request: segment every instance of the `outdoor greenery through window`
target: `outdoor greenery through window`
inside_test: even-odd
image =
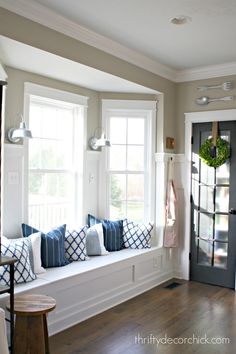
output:
[[[126,217],[131,220],[142,222],[151,218],[151,192],[152,184],[151,180],[152,168],[152,163],[151,159],[152,151],[152,136],[151,131],[152,115],[150,111],[145,111],[123,110],[115,111],[110,110],[107,116],[108,135],[111,142],[111,148],[107,149],[107,163],[108,183],[109,217],[112,219],[120,219]]]
[[[28,182],[28,223],[43,230],[58,226],[64,223],[73,223],[76,214],[79,215],[79,206],[77,202],[80,186],[81,169],[83,165],[83,112],[82,107],[74,104],[59,101],[35,96],[30,96],[29,113],[29,127],[32,131],[33,139],[29,139],[28,158],[29,167]]]

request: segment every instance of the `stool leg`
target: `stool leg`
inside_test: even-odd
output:
[[[16,315],[15,327],[14,336],[14,354],[28,354],[28,349],[27,351],[28,345],[28,327],[27,318],[22,316]]]
[[[28,318],[28,322],[29,348],[29,354],[46,354],[45,349],[44,327],[44,324],[43,315],[38,315],[36,316],[29,316]]]
[[[45,313],[43,316],[44,327],[44,331],[45,347],[45,352],[46,354],[50,354],[49,343],[48,329],[47,322],[47,316]]]

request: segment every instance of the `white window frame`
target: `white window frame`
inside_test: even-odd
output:
[[[24,87],[24,119],[28,127],[29,121],[30,96],[36,96],[41,97],[45,99],[53,99],[62,102],[66,104],[72,104],[79,107],[74,109],[80,110],[83,116],[83,120],[82,124],[83,128],[79,133],[80,137],[83,138],[82,157],[80,173],[76,175],[76,193],[81,197],[75,199],[81,202],[75,206],[75,212],[78,216],[78,221],[74,220],[79,224],[83,224],[86,217],[84,213],[84,199],[85,181],[83,177],[85,169],[85,155],[87,144],[87,117],[88,97],[79,95],[65,91],[52,88],[32,83],[25,82]],[[26,138],[23,142],[24,148],[24,189],[23,214],[23,218],[24,222],[28,222],[28,173],[29,169],[28,158],[28,142]]]
[[[146,119],[146,124],[145,141],[148,145],[147,150],[148,148],[147,156],[144,162],[145,164],[146,179],[149,183],[145,183],[145,192],[144,207],[145,217],[144,222],[151,221],[155,221],[155,154],[156,132],[156,121],[157,101],[129,100],[116,100],[102,99],[102,124],[107,135],[109,131],[109,117],[113,114],[125,115],[126,114],[133,116],[140,116],[141,112]],[[100,175],[99,202],[99,208],[101,216],[109,218],[109,206],[110,202],[109,193],[109,177],[108,166],[109,148],[102,148],[102,159]]]

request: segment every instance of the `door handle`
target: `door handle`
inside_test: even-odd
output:
[[[232,208],[229,210],[229,214],[236,215],[236,209]]]

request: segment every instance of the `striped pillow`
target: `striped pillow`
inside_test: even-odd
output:
[[[99,219],[89,214],[88,215],[88,224],[90,227],[96,224],[102,223],[103,227],[104,239],[104,245],[107,251],[111,252],[114,251],[118,251],[122,249],[123,247],[123,236],[122,238],[123,230],[123,221],[121,220],[116,221],[112,221],[104,219]]]
[[[54,267],[58,267],[63,266],[69,264],[69,261],[65,257],[65,249],[64,242],[65,238],[66,224],[54,229],[46,233],[41,232],[41,250],[42,266],[45,268]],[[22,224],[22,233],[25,238],[29,236],[33,233],[40,231],[26,224]]]

